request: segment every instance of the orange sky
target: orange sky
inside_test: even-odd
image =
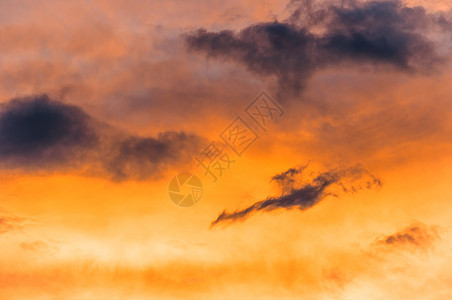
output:
[[[397,1],[402,10],[423,5],[426,23],[396,11],[403,20],[373,30],[376,21],[367,15],[363,25],[370,39],[382,28],[389,44],[402,49],[399,54],[408,56],[406,68],[374,49],[367,53],[328,45],[321,56],[301,58],[294,52],[275,49],[276,57],[266,48],[257,27],[277,24],[289,27],[304,26],[323,35],[320,44],[348,25],[333,14],[319,22],[307,18],[291,19],[303,1],[121,1],[0,1],[0,243],[0,299],[400,299],[447,299],[452,292],[452,224],[451,217],[452,175],[452,66],[450,62],[452,31],[451,4],[447,1]],[[239,157],[229,148],[228,152],[236,161],[214,183],[193,160],[210,141],[220,141],[219,135],[238,116],[253,124],[244,109],[264,90],[282,107],[284,114],[268,123],[267,132],[252,124],[260,138]],[[194,172],[203,182],[203,194],[199,202],[188,208],[177,207],[168,196],[168,183],[180,172]],[[222,212],[233,213],[269,199],[281,201],[243,217],[212,224]],[[319,181],[332,175],[331,184],[312,203],[295,193],[319,187]],[[224,29],[236,32],[231,43],[215,49],[213,36],[220,36]],[[307,169],[283,177],[294,184],[279,186],[273,176],[306,165]],[[33,126],[19,118],[36,110],[47,114]],[[312,1],[313,13],[338,1]],[[245,28],[254,28],[246,39],[236,33]],[[305,58],[306,71],[292,68]],[[294,34],[280,44],[290,49]],[[366,184],[375,177],[381,180],[381,186]],[[295,196],[299,206],[286,203]],[[205,36],[197,32],[201,27],[208,31]],[[355,7],[369,7],[358,1]],[[241,55],[250,49],[251,57]]]

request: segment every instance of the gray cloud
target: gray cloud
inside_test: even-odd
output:
[[[130,136],[118,141],[113,142],[114,147],[108,152],[107,159],[103,161],[103,168],[111,175],[113,180],[123,180],[132,177],[136,179],[146,179],[162,172],[168,167],[175,166],[179,163],[189,162],[195,154],[199,152],[203,139],[195,135],[181,132],[164,132],[155,137],[144,137]]]
[[[0,115],[0,167],[4,169],[22,170],[29,172],[46,172],[85,168],[85,174],[105,177],[117,181],[132,179],[140,180],[154,177],[165,171],[168,167],[182,163],[187,163],[204,140],[196,135],[180,132],[164,132],[155,137],[141,137],[128,134],[118,129],[98,121],[88,115],[80,108],[53,100],[44,94],[38,96],[15,99],[3,105]]]
[[[306,167],[293,168],[275,176],[272,179],[277,181],[283,191],[283,195],[276,197],[269,197],[264,200],[255,203],[244,209],[231,212],[223,211],[211,224],[212,227],[220,223],[231,223],[243,220],[255,213],[261,211],[270,211],[281,208],[288,209],[296,208],[300,210],[305,210],[312,207],[324,199],[327,195],[338,196],[337,192],[329,189],[329,188],[336,184],[343,192],[353,192],[365,188],[381,187],[381,181],[366,170],[358,166],[340,170],[331,170],[320,174],[315,177],[309,182],[301,182],[299,187],[295,187],[295,177],[303,172]]]
[[[307,80],[316,70],[332,65],[351,62],[362,64],[385,65],[407,72],[430,70],[440,59],[434,45],[425,29],[432,24],[436,24],[450,33],[451,26],[445,17],[429,14],[421,7],[409,8],[399,0],[365,2],[351,1],[338,5],[332,4],[315,6],[312,1],[292,1],[296,8],[291,17],[282,22],[278,21],[254,24],[237,32],[227,30],[212,32],[203,29],[184,35],[189,49],[206,53],[209,57],[230,59],[244,65],[252,72],[264,76],[275,75],[278,80],[281,91],[290,91],[296,94],[305,86]]]

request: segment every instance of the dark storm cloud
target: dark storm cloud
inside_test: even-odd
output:
[[[171,165],[184,161],[188,161],[191,156],[201,144],[202,139],[194,135],[174,132],[164,132],[155,137],[143,137],[128,135],[113,127],[93,119],[80,108],[55,101],[44,95],[13,100],[3,105],[0,115],[0,166],[5,169],[15,169],[27,171],[52,171],[64,169],[81,167],[88,168],[84,173],[107,177],[113,180],[138,179],[146,179],[157,175]]]
[[[220,57],[234,60],[245,65],[250,71],[264,76],[276,75],[282,91],[297,92],[301,90],[310,76],[317,70],[321,68],[346,62],[364,63],[389,65],[404,71],[424,71],[432,67],[439,59],[433,42],[429,40],[426,29],[431,23],[442,24],[443,29],[450,31],[450,27],[445,19],[426,13],[422,7],[409,8],[400,1],[367,2],[363,3],[352,1],[348,4],[320,6],[314,6],[311,1],[305,1],[300,4],[296,1],[297,7],[289,20],[254,24],[238,32],[227,30],[216,32],[211,32],[201,29],[185,36],[189,49],[204,52],[210,57]]]
[[[95,131],[91,126],[92,120],[79,108],[50,100],[46,95],[13,100],[4,106],[0,115],[0,164],[9,167],[21,166],[26,167],[38,167],[63,163],[74,157],[75,153],[88,148],[94,147],[99,141]]]
[[[366,170],[358,166],[342,170],[332,170],[322,173],[315,177],[309,182],[302,182],[300,187],[294,187],[295,182],[295,177],[305,170],[306,167],[294,168],[273,177],[273,180],[278,180],[283,192],[288,189],[290,191],[278,197],[269,197],[266,199],[255,203],[244,209],[228,213],[229,212],[223,211],[216,220],[211,223],[211,227],[220,223],[227,222],[231,223],[237,221],[243,220],[255,213],[261,211],[270,211],[281,208],[289,209],[296,208],[300,210],[305,210],[312,207],[324,199],[327,195],[337,196],[336,192],[328,189],[334,185],[338,185],[344,192],[351,190],[356,191],[363,188],[371,188],[381,186],[381,181]],[[344,186],[352,184],[352,188],[345,189]],[[357,185],[352,183],[359,181],[363,181]]]

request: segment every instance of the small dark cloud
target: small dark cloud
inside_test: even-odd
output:
[[[385,65],[407,72],[430,70],[439,60],[435,47],[426,30],[430,24],[447,24],[446,19],[428,13],[421,7],[408,7],[399,0],[373,1],[366,2],[354,1],[340,2],[342,4],[314,5],[312,1],[293,1],[291,6],[295,8],[291,17],[282,22],[278,21],[254,24],[237,32],[227,30],[212,32],[203,29],[184,35],[189,49],[206,53],[208,57],[231,59],[244,65],[252,72],[264,76],[274,75],[278,80],[281,91],[297,93],[304,87],[308,78],[317,70],[332,65],[351,62],[360,64]],[[450,32],[451,26],[440,26]]]
[[[439,238],[438,232],[436,227],[430,227],[422,223],[417,223],[407,227],[400,231],[393,234],[387,236],[377,241],[379,244],[389,246],[414,246],[423,248],[430,245],[435,240]]]
[[[195,135],[181,132],[164,132],[155,137],[146,137],[134,136],[92,118],[80,108],[53,100],[44,94],[39,96],[15,99],[3,105],[0,115],[0,167],[4,169],[32,172],[49,172],[65,170],[83,170],[84,174],[106,177],[112,180],[118,181],[130,179],[141,180],[158,176],[168,168],[181,163],[187,163],[201,145],[203,139]]]
[[[327,196],[338,196],[338,192],[331,188],[335,185],[345,192],[353,190],[354,191],[365,188],[381,187],[381,181],[364,169],[358,166],[340,170],[332,170],[321,173],[308,182],[302,181],[299,186],[296,186],[294,178],[302,173],[307,167],[303,167],[290,169],[273,177],[273,180],[278,180],[283,192],[288,191],[282,195],[277,197],[269,197],[265,200],[259,201],[244,209],[231,212],[223,211],[211,224],[212,227],[220,223],[231,223],[243,220],[255,213],[261,211],[270,211],[281,208],[288,209],[296,208],[300,210],[305,210],[312,207],[321,201]],[[350,185],[348,189],[343,188]]]
[[[114,142],[115,147],[112,148],[108,155],[108,159],[104,161],[104,167],[113,180],[123,180],[128,178],[143,179],[149,178],[164,171],[167,168],[173,166],[178,163],[190,161],[194,154],[199,150],[203,140],[198,136],[181,132],[164,132],[155,137],[144,137],[130,136],[122,140]]]

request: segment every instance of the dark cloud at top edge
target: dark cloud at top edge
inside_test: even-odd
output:
[[[298,94],[306,84],[307,79],[318,69],[346,62],[365,63],[391,66],[406,72],[426,71],[434,67],[440,59],[433,43],[429,38],[427,30],[429,24],[440,24],[443,30],[451,31],[451,27],[445,18],[429,14],[421,7],[409,8],[399,0],[362,2],[351,1],[347,4],[336,5],[331,3],[320,7],[312,5],[311,1],[293,2],[297,7],[289,20],[254,24],[237,32],[227,30],[212,32],[202,29],[184,35],[189,49],[206,53],[209,57],[230,59],[244,65],[252,72],[263,76],[274,75],[278,80],[281,93]]]

